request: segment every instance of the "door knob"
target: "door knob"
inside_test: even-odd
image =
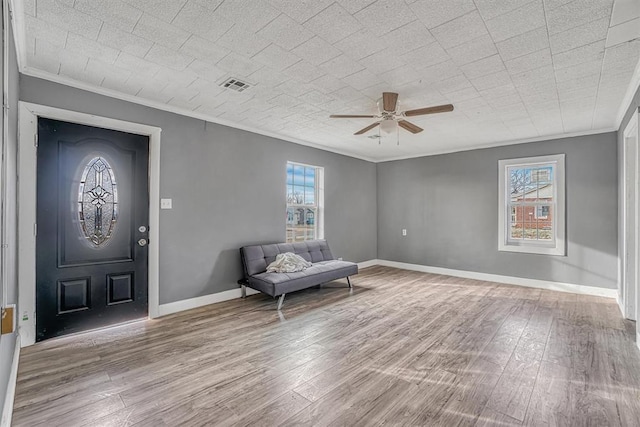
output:
[[[139,246],[143,247],[147,245],[147,243],[148,243],[146,239],[142,238],[140,239],[139,239],[137,243],[139,244]]]

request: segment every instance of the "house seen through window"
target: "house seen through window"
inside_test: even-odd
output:
[[[286,234],[286,242],[296,242],[323,238],[323,179],[323,168],[319,167],[288,162],[286,168],[286,199],[287,203]]]
[[[500,220],[499,229],[500,233],[499,250],[559,255],[564,255],[564,154],[531,158],[503,160],[499,161],[500,175]]]

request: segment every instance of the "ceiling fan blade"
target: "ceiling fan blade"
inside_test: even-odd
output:
[[[415,116],[430,114],[440,113],[453,111],[454,107],[450,104],[445,104],[447,105],[443,105],[418,109],[410,110],[404,112],[404,115],[408,117]]]
[[[423,129],[419,127],[412,123],[405,120],[400,120],[399,122],[398,120],[398,125],[408,131],[414,134],[416,134],[423,131]]]
[[[366,127],[355,133],[353,134],[356,135],[360,135],[365,133],[374,128],[380,124],[381,123],[377,122]]]
[[[373,115],[330,115],[330,118],[375,118],[375,116]]]
[[[398,95],[397,93],[385,92],[383,92],[383,110],[388,112],[392,112],[396,110]]]

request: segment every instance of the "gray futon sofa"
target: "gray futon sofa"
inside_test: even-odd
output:
[[[246,296],[246,286],[250,287],[273,297],[279,297],[278,310],[280,310],[286,293],[292,292],[323,284],[330,281],[346,277],[350,289],[351,283],[348,276],[358,274],[358,267],[356,263],[334,259],[326,240],[312,240],[302,242],[269,244],[245,246],[240,249],[244,272],[244,278],[238,282],[242,285],[242,296]],[[311,262],[312,266],[300,272],[284,273],[266,272],[267,266],[274,261],[277,255],[285,252],[292,252]]]

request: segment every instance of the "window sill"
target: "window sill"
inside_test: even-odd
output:
[[[564,248],[556,246],[552,247],[539,246],[533,245],[522,245],[508,244],[500,243],[498,251],[523,253],[536,254],[558,256],[565,256],[566,254]]]

